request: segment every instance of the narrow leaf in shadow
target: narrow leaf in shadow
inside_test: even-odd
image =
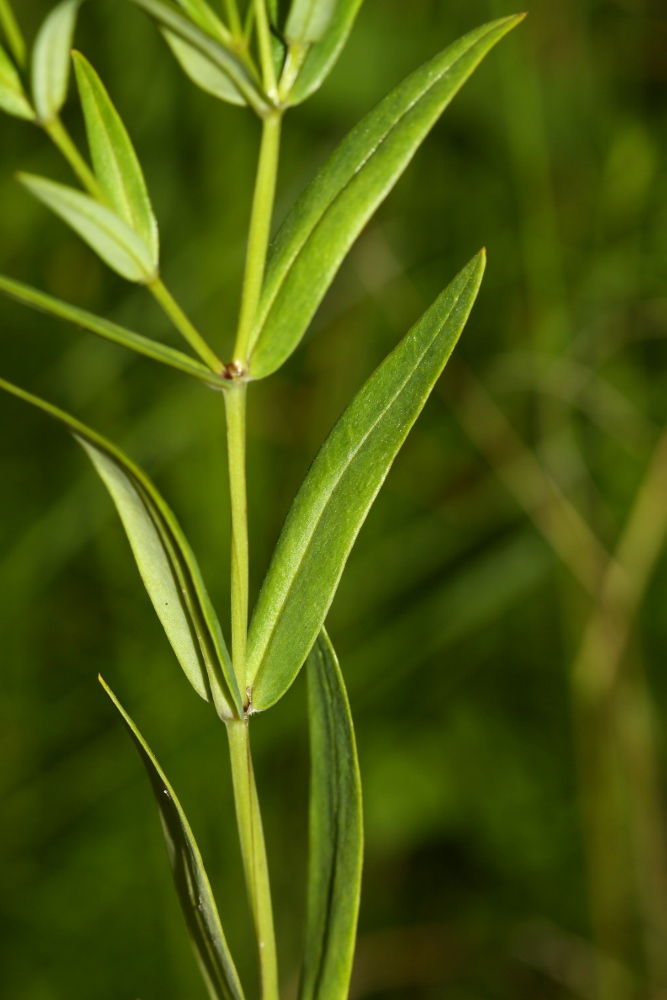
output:
[[[353,543],[398,452],[450,356],[476,299],[485,267],[483,250],[466,266],[368,380],[335,425],[313,463],[289,511],[270,564],[252,617],[248,645],[248,684],[252,690],[252,708],[258,711],[268,708],[282,696],[294,680],[318,634],[326,616]]]
[[[107,265],[129,281],[140,283],[151,283],[157,276],[157,263],[148,245],[115,213],[89,196],[73,188],[31,174],[18,174],[19,180],[33,195],[67,223],[100,257]]]
[[[409,164],[416,151],[442,113],[490,49],[521,19],[514,17],[491,23],[466,36],[411,75],[356,126],[319,172],[285,220],[270,249],[264,286],[251,343],[249,367],[251,377],[262,378],[276,371],[295,350],[353,242]]]
[[[212,1000],[243,1000],[243,991],[224,933],[211,887],[197,843],[179,800],[152,752],[133,721],[103,679],[99,676],[99,681],[120,715],[145,767],[157,804],[173,879],[198,963]]]
[[[333,68],[346,43],[363,0],[335,0],[335,3],[327,3],[332,9],[323,34],[308,49],[288,99],[289,104],[301,103],[320,87]]]
[[[360,894],[363,852],[363,837],[361,783],[353,725],[346,690],[336,655],[326,632],[323,628],[308,658],[307,673],[311,758],[308,893],[305,946],[299,1000],[347,1000],[355,943]]]
[[[57,117],[66,99],[69,80],[70,64],[70,53],[81,0],[63,0],[46,18],[37,36],[32,57],[32,88],[36,111],[41,122],[47,124]]]
[[[0,109],[13,116],[27,120],[34,120],[35,114],[27,98],[17,70],[2,46],[0,44]]]
[[[220,717],[226,719],[235,718],[244,711],[228,651],[195,556],[174,515],[147,475],[113,444],[62,410],[0,378],[0,388],[35,406],[64,425],[74,436],[88,454],[109,492],[121,518],[146,589],[180,664],[193,687],[202,698],[213,702]]]
[[[196,378],[212,386],[223,389],[228,387],[228,382],[195,359],[174,348],[136,333],[110,321],[62,301],[48,294],[0,274],[0,291],[19,302],[40,311],[72,323],[101,337]]]
[[[157,270],[159,255],[158,225],[154,215],[142,169],[128,133],[102,82],[90,63],[79,52],[73,52],[73,58],[79,92],[83,109],[92,161],[97,179],[110,205],[116,213],[142,241],[149,248],[154,265]]]

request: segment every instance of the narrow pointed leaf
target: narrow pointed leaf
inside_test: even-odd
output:
[[[127,131],[98,75],[89,62],[76,51],[73,55],[78,87],[83,109],[92,161],[97,179],[112,209],[144,243],[149,248],[154,266],[158,266],[159,252],[158,226],[154,215],[142,169]]]
[[[322,38],[330,24],[335,10],[340,5],[337,0],[293,0],[285,27],[285,36],[290,42],[309,43],[318,41]]]
[[[243,990],[224,933],[211,887],[198,846],[186,816],[174,791],[154,755],[135,724],[103,679],[99,676],[99,681],[120,715],[145,767],[158,808],[169,861],[178,897],[198,963],[212,1000],[243,1000]]]
[[[228,45],[232,39],[231,34],[220,19],[206,2],[206,0],[175,0],[191,21],[212,37],[217,39],[224,45]]]
[[[220,626],[204,584],[196,558],[174,515],[147,475],[113,444],[62,410],[0,378],[0,388],[35,406],[64,425],[84,448],[110,493],[125,529],[147,592],[183,670],[198,694],[206,700],[213,701],[221,718],[231,718],[242,711],[242,703]]]
[[[363,0],[329,0],[326,4],[322,3],[321,8],[331,7],[331,13],[322,36],[318,39],[308,39],[316,42],[310,46],[296,81],[289,95],[289,104],[297,104],[303,102],[319,88],[333,68],[346,43]],[[315,0],[310,0],[311,7]]]
[[[247,102],[228,75],[224,72],[214,63],[191,45],[172,32],[163,29],[162,33],[176,59],[185,73],[192,82],[201,89],[222,101],[243,107]]]
[[[205,365],[176,349],[138,334],[110,321],[64,302],[54,297],[0,274],[0,292],[26,305],[79,326],[107,340],[177,369],[206,383],[221,388],[228,388],[228,382],[210,371]]]
[[[369,379],[335,425],[313,463],[289,511],[270,564],[252,617],[248,646],[248,683],[252,690],[252,706],[258,712],[271,706],[285,693],[297,675],[324,622],[350,550],[395,457],[443,369],[461,333],[477,295],[485,267],[485,255],[483,251],[466,266]]]
[[[352,719],[342,674],[333,647],[323,628],[308,659],[307,674],[311,757],[308,892],[305,946],[299,1000],[347,1000],[354,952],[362,873],[363,839],[361,784]]]
[[[264,378],[280,367],[297,346],[353,242],[409,164],[415,152],[451,100],[494,44],[518,22],[518,18],[506,18],[474,31],[411,75],[360,122],[331,156],[293,208],[273,242],[253,336],[249,364],[251,377]]]
[[[34,175],[18,174],[19,180],[30,192],[64,220],[101,258],[107,265],[129,281],[149,284],[157,275],[157,266],[149,247],[121,218],[108,208],[87,195],[73,188]]]
[[[2,46],[0,46],[0,109],[13,116],[27,120],[34,120],[35,114],[27,98],[17,70]]]
[[[13,56],[19,66],[24,67],[26,59],[26,47],[25,42],[9,0],[0,0],[0,25],[6,37]]]
[[[65,102],[68,88],[70,68],[70,54],[81,0],[63,0],[46,18],[37,36],[32,57],[32,87],[35,106],[39,119],[44,123],[49,123],[58,115]]]
[[[237,55],[183,16],[173,5],[157,0],[129,0],[152,17],[160,27],[173,33],[208,59],[220,70],[227,75],[249,104],[258,114],[263,115],[271,111],[271,105],[244,63]]]

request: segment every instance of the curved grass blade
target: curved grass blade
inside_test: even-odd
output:
[[[304,959],[298,1000],[347,1000],[354,952],[359,904],[363,854],[363,834],[361,784],[352,719],[342,674],[332,644],[323,628],[308,658],[307,673],[311,757],[308,894]]]
[[[40,311],[72,323],[107,340],[136,352],[151,359],[167,365],[217,388],[226,389],[229,383],[195,359],[169,346],[136,333],[110,321],[64,302],[54,297],[8,277],[0,274],[0,291],[19,302]]]
[[[262,117],[271,111],[271,105],[246,66],[238,56],[203,31],[181,14],[173,6],[158,0],[129,0],[151,16],[161,28],[166,29],[180,38],[213,63],[220,70],[227,75],[251,107]]]
[[[293,0],[285,27],[284,36],[289,42],[304,43],[311,43],[319,41],[325,33],[332,19],[334,12],[339,5],[336,0]]]
[[[72,54],[85,121],[92,161],[97,179],[110,205],[117,214],[149,249],[154,266],[157,271],[159,257],[159,245],[158,228],[151,204],[143,172],[129,135],[100,78],[89,62],[77,51]]]
[[[70,53],[81,0],[63,0],[46,18],[37,36],[32,57],[32,82],[33,98],[38,117],[43,124],[47,124],[56,118],[65,102],[68,88],[70,67]]]
[[[113,444],[62,410],[0,378],[0,388],[35,406],[64,425],[74,436],[88,454],[109,492],[121,518],[148,594],[184,672],[199,695],[214,704],[221,719],[231,719],[242,713],[243,707],[229,655],[218,620],[205,587],[196,558],[174,515],[147,475]]]
[[[335,3],[327,3],[332,9],[330,17],[322,37],[313,44],[308,50],[296,81],[289,94],[288,103],[293,105],[303,102],[319,88],[333,68],[346,43],[363,0],[335,0]]]
[[[157,265],[150,248],[127,224],[112,211],[89,196],[73,188],[33,175],[22,173],[17,178],[32,194],[64,220],[100,257],[107,265],[129,281],[148,284],[156,279],[158,271]]]
[[[226,940],[213,894],[200,852],[185,814],[173,789],[145,740],[101,675],[98,680],[119,713],[144,765],[156,800],[175,886],[197,960],[212,1000],[244,1000],[243,990]]]
[[[25,67],[26,57],[26,45],[21,31],[11,6],[9,0],[0,0],[0,25],[6,37],[12,54],[17,64],[21,67]]]
[[[0,109],[13,116],[27,120],[35,120],[35,113],[28,100],[16,68],[2,46],[0,44]]]
[[[253,378],[264,378],[280,367],[297,346],[353,242],[409,164],[415,152],[444,110],[490,49],[521,19],[513,17],[491,23],[466,36],[411,75],[356,126],[326,163],[292,209],[270,248],[264,285],[251,344],[249,371]]]
[[[253,709],[259,711],[270,707],[285,693],[297,675],[324,622],[353,543],[398,452],[450,356],[476,299],[485,267],[484,250],[465,267],[368,380],[335,425],[315,459],[289,511],[270,564],[252,618],[248,643],[248,678]]]
[[[186,75],[196,86],[222,101],[239,106],[245,106],[247,101],[232,82],[228,75],[195,48],[173,33],[162,29],[162,34],[178,62]]]

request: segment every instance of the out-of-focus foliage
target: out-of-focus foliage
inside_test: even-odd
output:
[[[432,134],[341,270],[304,344],[279,374],[251,389],[249,475],[253,586],[256,594],[287,509],[321,439],[377,363],[482,243],[490,254],[485,286],[458,350],[603,540],[612,549],[667,414],[667,226],[665,12],[658,0],[534,0],[528,20],[481,68]],[[460,389],[468,375],[452,363],[393,469],[353,553],[328,623],[350,694],[361,761],[367,847],[354,995],[526,998],[587,995],[591,951],[568,678],[591,602],[461,430]],[[245,982],[253,959],[222,728],[190,690],[154,618],[111,504],[70,439],[19,402],[2,397],[0,409],[0,994],[16,1000],[204,997],[173,891],[145,777],[95,679],[102,671],[145,734],[183,802],[222,904],[221,915]],[[137,147],[161,230],[164,274],[224,358],[231,348],[258,136],[252,115],[214,100],[188,83],[148,20],[129,5],[104,0],[83,7],[76,42],[99,70]],[[0,303],[0,373],[75,412],[148,465],[188,532],[221,613],[227,615],[224,423],[220,395],[10,301]],[[366,0],[345,53],[319,93],[287,118],[276,223],[281,220],[339,137],[409,70],[488,18],[516,12],[509,0]],[[172,336],[145,293],[109,275],[91,252],[16,185],[15,169],[72,180],[36,127],[3,117],[0,150],[0,271],[146,334]],[[296,964],[304,913],[308,770],[305,687],[301,679],[275,710],[253,724],[256,767],[263,802],[286,988]],[[659,563],[639,619],[632,655],[643,658],[657,718],[665,721],[665,560]],[[49,9],[47,0],[21,0],[19,16],[30,38]],[[640,956],[637,909],[627,904],[628,953]],[[81,145],[84,125],[72,100],[64,112]]]

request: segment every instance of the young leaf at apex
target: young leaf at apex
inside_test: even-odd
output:
[[[192,686],[204,700],[213,701],[219,716],[224,720],[242,716],[243,705],[219,622],[210,600],[195,556],[175,516],[147,475],[116,446],[64,411],[0,378],[0,388],[38,408],[64,425],[84,448],[111,495],[129,539],[142,580],[179,662]]]
[[[281,532],[252,617],[248,641],[248,681],[253,711],[265,710],[281,698],[296,677],[323,625],[353,543],[399,450],[456,345],[477,296],[485,268],[485,254],[482,250],[457,276],[362,387],[329,434],[312,465],[293,502]]]
[[[100,78],[88,60],[78,52],[73,52],[72,56],[85,120],[90,152],[96,176],[111,207],[149,249],[156,271],[159,263],[159,242],[157,222],[152,208],[143,172],[129,135]]]
[[[484,26],[464,37],[408,77],[377,106],[344,139],[291,210],[271,245],[257,318],[250,341],[249,373],[252,378],[264,378],[278,369],[296,349],[341,264],[362,229],[402,175],[416,151],[450,102],[493,46],[522,19],[513,16]]]
[[[296,43],[296,51],[293,43],[290,53],[290,58],[296,57],[297,65],[295,82],[291,84],[287,97],[287,105],[295,105],[303,102],[320,87],[335,65],[346,43],[362,4],[363,0],[336,0],[321,37],[304,43],[300,41]]]
[[[169,861],[176,890],[198,964],[212,1000],[244,1000],[243,990],[224,933],[211,887],[196,840],[178,798],[151,750],[135,724],[101,676],[99,682],[118,712],[139,754],[147,773],[158,808]]]
[[[347,1000],[352,969],[360,897],[363,851],[363,829],[360,775],[353,724],[342,674],[332,645],[326,631],[322,629],[308,658],[307,667],[309,724],[311,763],[309,822],[308,894],[304,955],[298,1000]]]
[[[63,0],[49,14],[42,25],[35,42],[32,58],[32,82],[33,98],[38,117],[43,124],[48,124],[57,117],[66,100],[70,73],[70,54],[78,13],[82,0]]]

